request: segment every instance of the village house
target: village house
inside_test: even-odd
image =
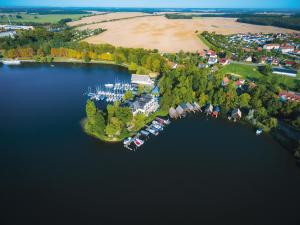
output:
[[[210,65],[213,65],[217,63],[218,63],[218,58],[216,54],[212,54],[212,56],[211,54],[208,60],[208,64]]]
[[[263,49],[268,50],[277,50],[281,47],[280,46],[279,44],[272,43],[274,44],[265,44],[263,47]]]
[[[279,94],[280,99],[284,101],[288,101],[286,100],[300,102],[300,93],[296,92],[288,91],[281,91]]]
[[[206,51],[202,50],[200,51],[198,51],[198,55],[201,57],[206,57]]]
[[[291,67],[295,65],[296,63],[293,61],[285,61],[284,63],[286,67]]]
[[[142,75],[136,74],[132,74],[131,79],[131,83],[134,84],[140,85],[151,86],[151,87],[154,86],[154,82],[150,77],[149,75]]]
[[[249,57],[246,57],[244,61],[247,62],[252,62],[252,56],[247,56]]]
[[[239,108],[232,110],[231,114],[231,118],[235,121],[242,118],[242,114]]]
[[[225,76],[222,81],[222,86],[227,86],[229,82],[230,81],[228,77]]]
[[[243,84],[244,85],[245,84],[245,80],[243,79],[241,79],[235,82],[235,86],[238,88],[241,88]]]
[[[199,63],[198,66],[198,68],[208,68],[208,65],[204,63]]]
[[[229,60],[225,58],[221,58],[220,60],[220,64],[224,66],[228,64],[229,64]]]
[[[294,48],[295,50],[294,46],[284,45],[286,46],[281,46],[280,49],[281,52],[284,53],[289,53],[294,52]]]
[[[144,94],[139,97],[135,97],[137,98],[133,101],[135,102],[130,103],[130,108],[132,109],[133,115],[140,113],[147,115],[147,116],[152,113],[158,110],[159,106],[158,98],[157,98],[152,95],[148,94]]]

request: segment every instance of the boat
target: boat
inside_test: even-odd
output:
[[[19,60],[2,60],[2,63],[5,65],[20,65],[21,63],[21,61]]]
[[[138,147],[142,146],[144,143],[144,141],[140,139],[136,138],[134,142],[134,144]]]
[[[263,131],[261,130],[263,129],[257,129],[256,131],[256,135],[261,135]]]
[[[104,86],[107,88],[113,88],[115,86],[112,84],[105,84]]]
[[[157,121],[166,125],[170,124],[170,120],[168,118],[167,120],[157,117],[156,119]]]
[[[156,136],[160,133],[159,132],[151,128],[147,128],[146,130],[150,133]]]
[[[129,138],[126,138],[123,142],[124,145],[128,145],[133,141],[132,137],[127,137]]]
[[[149,132],[144,130],[141,130],[140,133],[145,136],[148,136],[149,134]]]

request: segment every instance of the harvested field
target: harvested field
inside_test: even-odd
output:
[[[149,14],[137,12],[117,12],[115,13],[109,13],[103,14],[103,13],[98,15],[82,18],[81,20],[75,21],[68,23],[69,26],[77,26],[87,24],[98,23],[106,21],[117,20],[125,18],[129,18],[133,17],[151,15]]]
[[[200,49],[207,48],[200,40],[195,32],[196,31],[200,33],[204,31],[215,32],[223,34],[228,34],[254,32],[262,32],[266,33],[279,32],[296,32],[288,29],[266,26],[262,26],[240,23],[236,22],[234,18],[200,18],[189,20],[170,20],[162,16],[155,16],[151,17],[142,17],[103,23],[94,24],[83,26],[77,29],[92,29],[103,28],[108,30],[103,33],[86,39],[85,41],[96,44],[101,43],[109,43],[116,46],[129,47],[140,47],[148,49],[158,49],[162,52],[177,52],[181,50],[188,51],[195,51]]]

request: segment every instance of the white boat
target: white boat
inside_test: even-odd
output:
[[[123,141],[123,143],[124,145],[128,145],[134,140],[130,137],[129,137],[127,138]]]
[[[19,60],[2,60],[2,63],[6,65],[20,65],[21,63],[21,61]]]
[[[139,147],[143,145],[144,143],[144,141],[140,139],[136,138],[134,142],[137,147]]]
[[[261,130],[263,129],[257,129],[256,131],[256,135],[261,135],[263,131]]]
[[[115,86],[112,84],[105,84],[104,86],[107,88],[113,88]]]

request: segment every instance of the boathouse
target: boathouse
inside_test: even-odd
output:
[[[193,106],[188,102],[187,104],[186,102],[186,105],[190,112],[191,111],[195,112],[195,110]]]
[[[181,106],[182,105],[178,105],[176,109],[176,111],[179,117],[184,116],[185,115],[185,111],[184,110]]]
[[[178,114],[176,110],[172,107],[169,109],[169,116],[172,118],[177,118],[178,116]]]
[[[180,105],[184,112],[189,112],[189,108],[188,108],[187,104],[183,103],[181,104]]]
[[[242,114],[239,108],[232,110],[231,117],[232,118],[235,120],[240,119],[242,118]]]
[[[192,104],[194,108],[194,110],[201,111],[202,112],[200,105],[196,102],[192,103]]]
[[[210,104],[208,104],[205,109],[205,112],[207,115],[212,113],[213,111],[213,106]]]
[[[218,106],[214,107],[212,114],[213,117],[217,118],[220,112],[220,108],[221,107]]]

